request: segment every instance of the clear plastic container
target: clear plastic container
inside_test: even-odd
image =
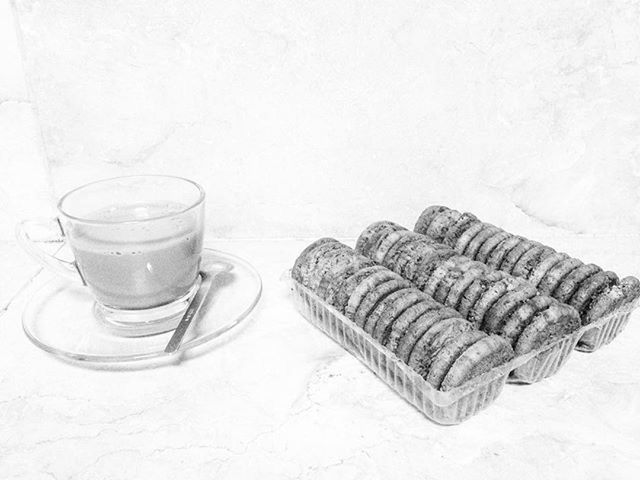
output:
[[[542,348],[534,357],[524,364],[513,371],[508,379],[510,383],[522,383],[531,384],[539,381],[556,373],[566,362],[582,335],[582,330],[580,329],[554,343]]]
[[[479,376],[454,389],[444,392],[434,388],[412,369],[397,358],[392,352],[381,346],[363,330],[341,313],[318,297],[315,293],[294,280],[291,280],[294,300],[297,308],[308,321],[324,332],[362,362],[396,392],[434,422],[447,425],[457,424],[471,417],[491,404],[498,396],[507,380],[517,383],[534,383],[557,372],[566,361],[584,332],[582,329],[540,349],[515,358],[511,361]]]
[[[577,344],[576,349],[582,352],[590,353],[611,342],[626,326],[629,320],[631,314],[638,304],[639,300],[637,300],[624,306],[613,312],[598,319],[590,324],[583,327],[583,332]]]

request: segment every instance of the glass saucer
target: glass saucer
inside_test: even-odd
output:
[[[62,279],[52,278],[39,288],[30,299],[23,313],[23,329],[29,339],[38,347],[50,353],[71,361],[104,364],[159,359],[177,356],[163,352],[174,331],[145,336],[125,336],[110,328],[94,314],[94,300],[87,288]],[[211,289],[197,319],[192,322],[178,352],[184,352],[218,338],[238,325],[253,309],[259,300],[262,288],[260,276],[250,264],[237,256],[211,249],[204,248],[202,265],[209,263],[228,263],[229,269],[214,276]]]

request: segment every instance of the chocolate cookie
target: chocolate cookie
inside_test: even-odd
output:
[[[421,237],[410,242],[403,244],[397,255],[396,263],[398,271],[403,277],[413,281],[413,279],[416,274],[416,267],[425,259],[431,257],[441,251],[443,250],[441,245],[432,246],[426,242]]]
[[[475,256],[475,260],[482,262],[486,262],[489,256],[498,245],[505,240],[513,236],[503,230],[500,230],[487,239],[477,252]]]
[[[538,264],[531,269],[527,277],[528,282],[534,286],[537,287],[549,271],[555,266],[562,261],[568,259],[568,255],[560,252],[555,252],[542,259],[538,263]]]
[[[381,339],[385,334],[387,329],[401,313],[424,298],[424,294],[412,287],[399,290],[391,294],[379,303],[366,320],[364,329],[368,333],[382,345]]]
[[[451,269],[455,268],[458,262],[465,261],[467,258],[459,255],[454,255],[445,261],[440,263],[430,276],[423,289],[426,294],[432,297],[434,297],[435,292],[440,282],[447,274]]]
[[[359,326],[364,329],[367,321],[370,315],[382,300],[391,294],[398,290],[405,289],[411,287],[409,282],[400,278],[396,278],[380,284],[367,293],[356,310],[352,320]]]
[[[383,333],[380,343],[393,352],[397,350],[400,339],[407,331],[412,324],[428,311],[435,310],[442,310],[442,306],[431,300],[425,296],[422,300],[407,309],[393,322],[386,338]]]
[[[410,250],[406,250],[404,247],[422,241],[421,235],[407,231],[408,233],[401,236],[401,238],[394,243],[385,255],[381,264],[399,274],[401,273],[401,268],[406,260],[407,255]]]
[[[402,254],[398,260],[399,266],[402,272],[402,276],[410,280],[421,290],[423,289],[423,285],[418,284],[419,275],[421,272],[421,266],[424,264],[430,264],[437,261],[441,258],[440,253],[441,251],[427,244],[418,241],[410,245],[411,251],[408,251]]]
[[[335,308],[344,313],[346,309],[349,300],[355,289],[367,278],[376,273],[383,272],[388,276],[388,270],[379,265],[372,265],[374,266],[364,268],[347,277],[345,281],[340,285],[336,285],[331,293],[328,294],[328,298],[333,300],[331,303]]]
[[[516,277],[527,279],[532,269],[536,267],[543,259],[550,255],[553,251],[547,247],[540,245],[536,245],[525,252],[516,263],[513,268],[511,274]]]
[[[436,389],[440,388],[442,381],[457,358],[472,345],[481,339],[487,337],[487,334],[479,330],[472,329],[459,335],[454,339],[450,341],[439,350],[431,364],[429,372],[426,377],[427,382],[431,384]]]
[[[477,235],[485,228],[485,224],[481,222],[477,222],[470,225],[471,226],[467,229],[460,235],[455,244],[454,249],[458,254],[463,254],[467,248],[469,244],[474,238]]]
[[[371,252],[379,241],[380,237],[393,231],[403,230],[405,228],[393,222],[387,221],[379,221],[368,226],[359,236],[356,243],[355,251],[360,254],[369,257]]]
[[[425,235],[438,242],[442,243],[449,228],[455,224],[455,223],[462,215],[461,213],[455,210],[447,210],[438,214],[431,222],[425,233]]]
[[[536,314],[541,311],[547,308],[556,302],[552,298],[547,296],[537,295],[522,304],[517,308],[513,312],[504,323],[499,334],[509,341],[514,347],[523,330],[529,325]]]
[[[624,293],[625,297],[624,304],[635,302],[634,301],[640,297],[640,280],[633,276],[629,276],[621,279],[620,285]]]
[[[410,237],[416,234],[408,230],[400,230],[398,231],[394,231],[383,237],[381,237],[381,240],[378,245],[376,245],[375,249],[370,257],[378,263],[384,264],[384,260],[387,254],[395,244],[399,241],[404,237]]]
[[[356,285],[352,289],[345,306],[345,314],[349,319],[354,320],[355,314],[361,303],[368,293],[374,289],[379,285],[385,282],[393,280],[398,280],[400,277],[396,274],[380,266],[380,269],[371,274],[366,276]],[[346,282],[348,284],[351,279]]]
[[[581,282],[582,282],[589,277],[602,271],[601,268],[594,264],[587,264],[579,267],[570,272],[560,283],[551,295],[562,303],[567,303],[576,291]]]
[[[361,262],[369,259],[358,254],[352,249],[344,244],[343,248],[334,250],[321,257],[317,263],[314,274],[315,278],[315,292],[321,298],[325,299],[327,289],[333,275],[344,268],[356,262]],[[375,262],[369,261],[369,266]]]
[[[484,290],[467,315],[467,319],[474,324],[477,328],[481,328],[484,323],[484,319],[487,312],[500,298],[510,291],[523,284],[512,277],[505,276],[504,278],[488,286],[488,288]]]
[[[495,283],[504,278],[504,273],[496,271],[492,271],[479,277],[473,282],[470,285],[463,293],[457,309],[461,313],[463,317],[469,319],[473,307],[485,290]]]
[[[315,241],[306,247],[300,254],[297,258],[292,269],[291,274],[292,278],[299,282],[299,283],[303,283],[302,276],[302,270],[304,265],[307,261],[310,254],[318,247],[326,243],[339,243],[336,239],[327,237],[323,237]]]
[[[487,311],[485,315],[482,327],[485,332],[499,334],[507,320],[520,305],[537,295],[536,289],[525,283],[518,286],[512,290],[506,293],[493,304]]]
[[[426,285],[434,271],[444,262],[456,255],[454,251],[450,250],[438,251],[435,255],[424,260],[416,267],[416,272],[414,284],[423,291]]]
[[[484,243],[491,237],[502,230],[493,225],[485,223],[482,230],[470,241],[465,250],[463,254],[475,260],[477,253]]]
[[[460,318],[451,318],[438,322],[428,329],[416,343],[409,356],[408,365],[424,378],[427,376],[434,358],[441,348],[447,343],[464,332],[474,329],[467,321]]]
[[[435,205],[427,208],[422,212],[417,221],[413,230],[418,233],[425,234],[429,226],[434,218],[439,214],[443,212],[450,211],[451,209],[444,206]]]
[[[330,304],[334,305],[337,292],[341,289],[347,279],[359,271],[372,266],[377,265],[372,260],[355,253],[348,263],[340,266],[336,265],[333,270],[327,273],[322,279],[318,288],[318,295]]]
[[[555,303],[536,314],[531,322],[527,325],[519,336],[514,349],[517,355],[522,355],[559,339],[565,335],[576,330],[580,327],[580,319],[576,311],[566,306],[559,303]]]
[[[620,284],[614,284],[604,289],[590,304],[583,315],[583,323],[588,324],[603,317],[608,314],[614,311],[624,303],[625,297],[624,291]]]
[[[492,335],[480,339],[469,347],[456,359],[444,378],[441,384],[441,390],[446,391],[461,385],[467,381],[488,371],[497,366],[505,364],[512,359],[514,355],[513,350],[509,344],[499,336]]]
[[[451,288],[467,271],[469,267],[474,261],[464,256],[454,256],[448,261],[458,258],[454,266],[452,266],[440,282],[433,295],[433,298],[440,303],[445,304]]]
[[[500,269],[501,264],[509,253],[524,240],[520,237],[512,235],[511,236],[500,242],[493,250],[488,256],[485,263],[490,267],[494,269]]]
[[[537,286],[539,293],[547,295],[552,295],[555,290],[563,279],[575,269],[583,265],[583,264],[580,260],[572,258],[567,258],[562,260],[555,265],[546,273]]]
[[[489,273],[489,271],[487,267],[479,262],[474,261],[467,264],[462,268],[463,272],[461,276],[451,287],[447,295],[446,299],[443,303],[451,308],[458,309],[460,302],[465,291],[469,288],[472,283],[481,277]]]
[[[301,270],[302,276],[303,284],[315,292],[317,289],[324,271],[331,262],[335,255],[348,255],[352,254],[351,249],[345,245],[338,242],[334,243],[327,242],[314,249],[308,256],[308,260],[304,264]]]
[[[536,242],[532,242],[523,238],[514,248],[510,250],[501,263],[499,268],[500,270],[511,274],[515,266],[520,259],[525,253],[538,245]]]
[[[394,352],[399,359],[405,363],[409,362],[409,357],[415,345],[427,330],[437,323],[449,318],[459,318],[459,314],[454,310],[443,307],[441,308],[430,310],[421,315],[416,321],[412,322],[406,330],[401,336],[397,342],[397,346]]]
[[[584,316],[585,312],[592,300],[596,299],[600,293],[610,286],[618,283],[618,277],[614,272],[604,271],[591,276],[582,281],[570,299],[568,304],[577,310],[581,318]]]
[[[454,248],[460,236],[475,223],[480,223],[476,216],[470,213],[466,212],[461,214],[457,221],[448,229],[442,241],[442,243]]]

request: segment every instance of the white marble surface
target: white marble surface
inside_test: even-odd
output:
[[[179,173],[202,181],[210,194],[211,233],[221,237],[355,236],[368,221],[391,216],[405,223],[414,220],[416,210],[432,202],[443,202],[503,221],[556,225],[572,231],[637,233],[640,223],[640,7],[639,0],[562,0],[554,2],[496,0],[486,3],[453,0],[343,1],[316,2],[284,0],[264,2],[181,0],[135,0],[104,2],[100,0],[12,0],[17,12],[27,75],[41,127],[44,151],[57,195],[86,180],[124,173],[147,172]]]
[[[24,479],[246,479],[441,479],[478,478],[566,479],[635,479],[640,465],[640,350],[640,324],[637,313],[617,341],[593,354],[574,353],[564,368],[554,377],[532,386],[507,386],[492,407],[459,426],[444,427],[433,424],[381,383],[372,373],[308,323],[295,310],[280,277],[306,241],[238,241],[215,241],[214,246],[246,257],[261,271],[265,283],[264,296],[254,316],[231,341],[183,364],[148,370],[120,372],[84,369],[59,361],[31,346],[20,329],[20,313],[31,292],[27,288],[0,318],[0,366],[0,479]],[[554,242],[574,245],[578,252],[591,258],[607,243],[597,239],[569,237]],[[636,269],[640,266],[638,255],[604,253],[600,257],[611,265]],[[17,265],[3,276],[21,273],[23,265]]]

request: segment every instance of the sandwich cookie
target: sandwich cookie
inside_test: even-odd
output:
[[[366,294],[358,306],[353,317],[353,321],[360,327],[364,329],[367,321],[370,315],[382,300],[391,294],[399,290],[410,288],[411,284],[398,276],[399,277],[379,284]]]
[[[583,264],[580,260],[572,258],[567,258],[560,261],[550,269],[540,281],[537,287],[541,294],[552,295],[555,290],[563,279],[570,273],[577,268],[583,265]]]
[[[545,345],[561,338],[565,335],[576,330],[580,327],[580,318],[575,310],[566,306],[556,302],[535,315],[530,323],[527,325],[519,336],[514,349],[516,355],[521,355],[537,349]]]
[[[379,270],[369,275],[364,276],[359,283],[352,288],[345,307],[345,315],[353,321],[355,317],[355,314],[364,298],[366,297],[368,293],[374,289],[380,284],[393,280],[399,280],[400,277],[396,274],[380,266]],[[351,279],[346,282],[348,283]]]
[[[521,284],[512,290],[506,293],[500,298],[488,309],[483,321],[482,328],[485,332],[499,334],[507,320],[520,305],[537,295],[536,289],[527,284]]]
[[[575,269],[564,278],[552,294],[552,296],[562,303],[568,303],[582,282],[591,276],[597,274],[603,270],[595,264],[585,264]]]
[[[492,268],[498,270],[508,254],[525,239],[520,238],[522,237],[511,235],[499,243],[490,253],[487,258],[485,263]]]
[[[343,256],[341,263],[336,263],[331,270],[326,273],[321,280],[318,289],[318,295],[333,306],[335,299],[335,295],[347,279],[362,269],[377,265],[372,260],[354,253],[351,257]]]
[[[499,231],[487,239],[478,251],[474,259],[481,262],[486,262],[488,258],[493,251],[498,245],[513,236],[507,232],[503,230],[499,230]]]
[[[300,283],[303,283],[303,268],[305,263],[306,263],[311,252],[318,247],[326,243],[340,243],[335,239],[327,237],[323,237],[315,241],[306,247],[300,254],[297,258],[292,269],[291,274],[292,278]]]
[[[485,228],[485,224],[481,222],[477,222],[470,225],[458,238],[454,246],[454,250],[459,254],[463,254],[467,248],[469,244],[474,238],[477,235]]]
[[[365,256],[370,257],[371,252],[378,242],[381,236],[382,236],[393,231],[403,230],[403,227],[393,222],[387,221],[379,221],[368,226],[360,235],[357,240],[355,249],[357,253]]]
[[[450,341],[465,332],[473,329],[470,323],[460,318],[449,318],[435,324],[425,332],[415,345],[409,356],[408,365],[424,378],[427,376],[433,361],[440,349]]]
[[[484,223],[482,230],[471,240],[464,251],[464,255],[475,260],[476,260],[476,255],[485,242],[494,235],[500,232],[502,230],[497,227],[493,225]]]
[[[328,294],[328,299],[333,299],[332,304],[340,311],[344,313],[348,302],[355,289],[367,278],[376,273],[385,272],[389,272],[383,267],[377,264],[370,267],[366,267],[347,277],[345,281],[341,284],[334,285],[330,292]]]
[[[425,233],[425,235],[431,238],[435,241],[442,243],[444,241],[447,231],[461,218],[462,214],[455,210],[448,210],[440,213],[432,220]]]
[[[429,226],[434,218],[439,214],[443,212],[450,211],[451,209],[447,207],[438,205],[434,205],[427,208],[422,212],[417,221],[415,225],[414,230],[416,233],[425,234]]]
[[[543,261],[543,259],[555,252],[555,251],[547,247],[541,245],[537,245],[525,252],[514,266],[512,273],[513,276],[526,279],[529,278],[530,273],[537,265]]]
[[[450,318],[460,318],[458,312],[448,308],[443,307],[438,309],[429,310],[423,314],[413,322],[408,327],[398,340],[396,349],[394,351],[397,357],[405,363],[408,363],[410,355],[415,345],[425,333],[435,324]]]
[[[555,303],[555,300],[547,296],[538,295],[533,297],[516,308],[502,325],[500,335],[509,341],[511,345],[515,346],[516,342],[523,331],[531,322],[535,315]]]
[[[434,358],[431,364],[430,369],[426,377],[427,382],[431,384],[434,388],[439,389],[443,380],[453,364],[462,353],[475,343],[483,338],[487,337],[487,334],[479,330],[472,329],[464,332],[449,342],[440,349]]]
[[[380,330],[384,331],[396,318],[408,308],[423,299],[424,295],[416,289],[412,287],[408,287],[396,291],[390,294],[380,301],[373,311],[367,317],[364,324],[364,330],[368,333],[375,339],[379,341],[378,336],[383,336]]]
[[[526,278],[530,284],[537,288],[543,279],[551,269],[560,263],[560,262],[568,259],[568,255],[560,252],[555,252],[542,259],[537,265],[532,268]]]
[[[381,344],[388,348],[391,352],[396,352],[400,339],[408,330],[411,325],[427,312],[433,310],[442,310],[442,306],[431,300],[426,297],[406,310],[391,324],[385,339],[385,333],[382,334]]]
[[[454,248],[460,236],[473,225],[481,222],[471,213],[466,212],[462,213],[458,220],[448,229],[442,242],[444,244],[453,248]]]
[[[513,350],[509,344],[505,340],[498,336],[490,335],[479,340],[466,349],[455,361],[445,376],[441,384],[441,390],[446,391],[461,385],[467,381],[488,371],[497,366],[505,364],[512,359],[514,355]]]
[[[598,297],[600,293],[612,285],[618,283],[618,277],[614,272],[604,271],[595,274],[581,282],[579,286],[568,302],[568,304],[577,310],[581,318],[583,317],[590,303]]]

